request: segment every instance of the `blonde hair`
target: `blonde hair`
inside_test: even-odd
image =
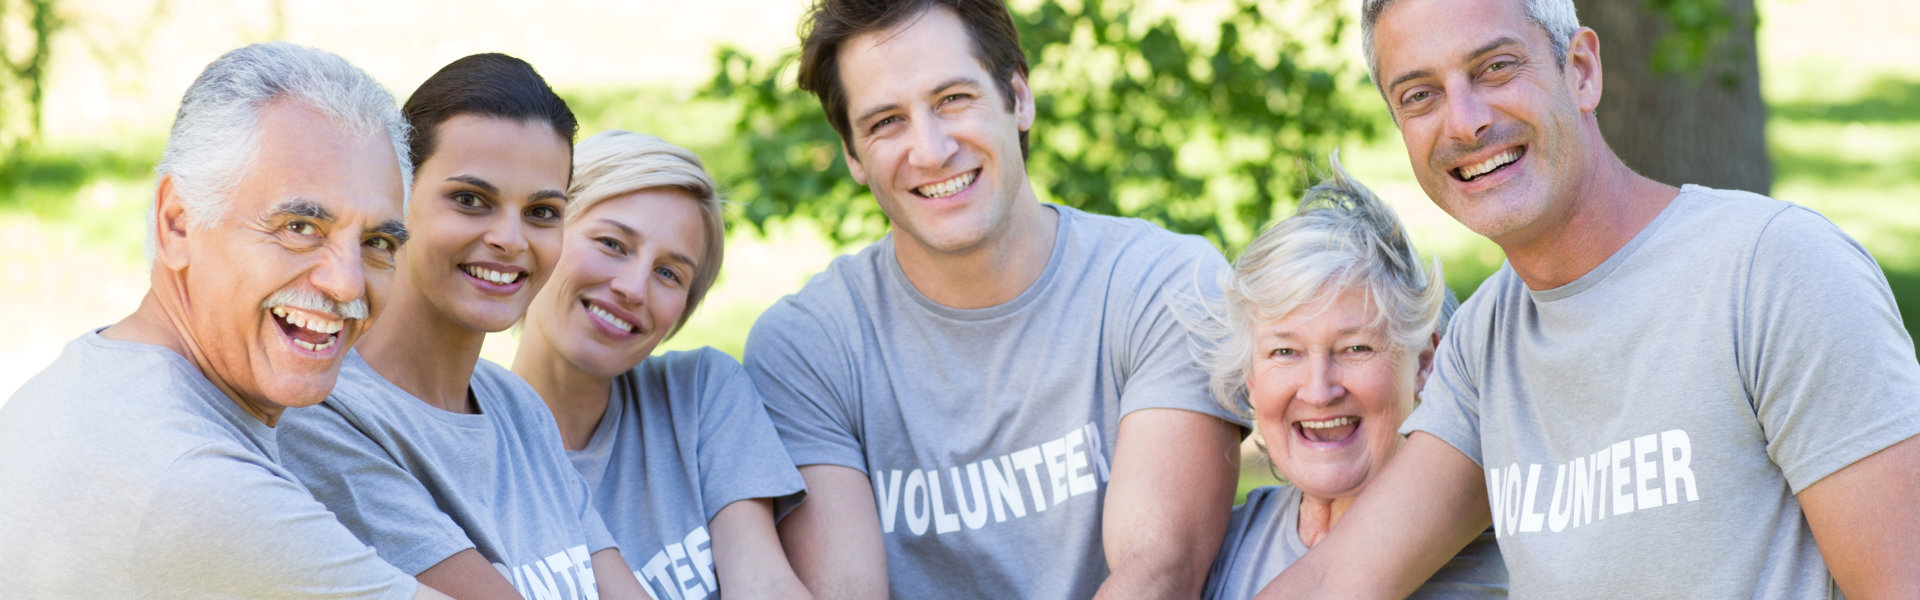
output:
[[[700,158],[692,152],[655,136],[620,130],[609,130],[584,139],[575,147],[573,180],[569,193],[570,200],[564,221],[569,227],[601,201],[648,189],[665,187],[684,191],[694,198],[701,213],[706,242],[689,285],[686,307],[667,337],[678,332],[689,319],[717,278],[723,260],[724,234],[723,202],[714,181],[706,171]]]

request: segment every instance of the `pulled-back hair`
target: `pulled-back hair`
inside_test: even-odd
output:
[[[1255,323],[1277,321],[1300,308],[1351,289],[1364,290],[1375,327],[1384,327],[1388,343],[1397,349],[1422,348],[1433,333],[1442,329],[1455,303],[1445,285],[1437,258],[1425,267],[1395,212],[1343,169],[1336,155],[1331,159],[1331,176],[1307,191],[1295,214],[1257,235],[1221,281],[1225,308],[1195,332],[1211,346],[1198,349],[1210,372],[1210,387],[1217,402],[1240,415],[1250,415],[1244,372],[1254,357],[1253,334]]]
[[[409,145],[409,153],[414,165],[423,164],[437,149],[437,127],[452,117],[467,114],[506,120],[548,123],[571,151],[579,123],[564,101],[554,93],[543,78],[525,61],[500,53],[486,53],[467,56],[449,63],[421,84],[406,101],[403,112],[414,133]]]
[[[621,130],[609,130],[584,139],[575,150],[574,179],[569,191],[570,203],[565,218],[566,225],[572,226],[594,206],[603,201],[652,188],[670,188],[682,191],[693,197],[701,213],[703,230],[706,240],[696,271],[690,279],[685,309],[667,337],[677,333],[688,321],[716,280],[724,257],[724,223],[721,196],[698,155],[658,137]]]
[[[955,13],[968,31],[973,56],[991,75],[1009,110],[1014,110],[1015,98],[1012,81],[1015,74],[1026,78],[1029,69],[1016,28],[1005,4],[999,0],[817,0],[803,20],[802,45],[797,82],[799,87],[818,98],[829,121],[851,154],[850,111],[838,60],[841,46],[850,39],[869,33],[888,30],[917,19],[935,7],[946,7]],[[1019,136],[1023,159],[1029,154],[1028,131],[1020,131]]]

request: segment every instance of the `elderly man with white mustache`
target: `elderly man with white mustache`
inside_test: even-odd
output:
[[[378,312],[393,275],[393,254],[408,237],[402,220],[410,171],[404,123],[391,96],[359,69],[330,53],[276,42],[237,49],[212,62],[187,91],[163,156],[148,230],[153,254],[150,291],[131,316],[72,341],[54,364],[27,383],[0,411],[0,560],[0,590],[17,597],[300,598],[444,598],[380,559],[337,521],[278,461],[275,425],[285,409],[319,403],[331,391],[346,352]]]

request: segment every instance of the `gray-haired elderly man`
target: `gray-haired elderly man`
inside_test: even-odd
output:
[[[337,522],[276,459],[275,424],[285,408],[317,404],[331,392],[344,355],[381,306],[406,229],[401,224],[410,172],[404,123],[391,96],[361,71],[330,53],[276,42],[234,50],[210,64],[186,92],[162,160],[149,233],[152,245],[151,289],[131,316],[72,341],[54,364],[31,380],[0,411],[0,565],[0,587],[9,597],[315,598],[443,597],[382,560]]]
[[[1836,586],[1852,598],[1914,597],[1920,579],[1920,368],[1883,275],[1866,251],[1818,214],[1802,207],[1744,192],[1669,186],[1631,172],[1602,139],[1595,113],[1601,98],[1600,42],[1593,30],[1579,27],[1571,0],[1365,0],[1362,20],[1370,66],[1426,195],[1462,224],[1502,246],[1509,262],[1460,307],[1436,354],[1420,406],[1404,424],[1409,441],[1324,541],[1263,592],[1276,597],[1387,597],[1404,595],[1492,522],[1515,596],[1551,598],[1828,598]]]

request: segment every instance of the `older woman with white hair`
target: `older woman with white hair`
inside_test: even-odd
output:
[[[733,357],[712,348],[650,356],[660,343],[683,327],[717,278],[723,255],[723,220],[716,186],[695,154],[657,137],[617,130],[589,137],[576,147],[574,173],[559,265],[530,308],[513,369],[539,391],[554,416],[569,458],[591,487],[593,499],[633,571],[656,598],[726,596],[753,598],[805,598],[807,593],[785,557],[774,527],[776,510],[792,508],[804,493],[804,484],[776,432],[753,383]]]
[[[1230,409],[1251,416],[1258,442],[1285,483],[1253,490],[1231,516],[1226,538],[1208,580],[1205,598],[1249,598],[1325,536],[1405,439],[1397,430],[1418,402],[1417,393],[1431,370],[1436,342],[1454,302],[1442,279],[1438,262],[1424,266],[1395,213],[1343,170],[1335,158],[1332,178],[1308,190],[1296,214],[1260,234],[1247,248],[1223,283],[1225,306],[1208,337],[1216,344],[1206,349],[1215,397]],[[1490,531],[1473,541],[1412,596],[1428,598],[1505,597],[1507,574]]]

